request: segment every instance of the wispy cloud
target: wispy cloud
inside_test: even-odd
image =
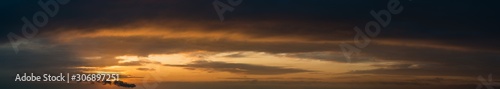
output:
[[[165,66],[179,67],[183,67],[187,69],[200,70],[201,70],[209,72],[227,72],[241,74],[245,74],[264,75],[274,75],[281,74],[296,73],[309,72],[313,72],[313,71],[301,69],[289,68],[278,67],[272,66],[267,66],[257,65],[238,63],[233,63],[219,62],[213,61],[199,60],[197,61],[193,61],[192,63],[184,65],[172,65],[166,64]]]

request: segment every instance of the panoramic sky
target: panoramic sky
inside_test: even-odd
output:
[[[73,73],[116,73],[121,75],[121,81],[137,85],[134,89],[402,89],[486,89],[490,87],[498,88],[500,77],[500,43],[498,35],[500,31],[498,24],[500,12],[496,1],[476,1],[442,0],[438,1],[420,0],[5,0],[0,2],[0,30],[0,88],[15,89],[129,89],[118,86],[87,83],[45,82],[14,82],[16,74],[25,73],[46,74]],[[491,87],[483,82],[493,83]]]

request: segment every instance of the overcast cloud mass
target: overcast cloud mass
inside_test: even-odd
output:
[[[19,82],[13,81],[17,73],[93,73],[112,72],[124,75],[124,81],[136,84],[138,89],[257,89],[401,89],[475,89],[480,83],[478,76],[487,78],[491,73],[493,82],[500,80],[500,44],[498,23],[500,14],[497,1],[468,1],[446,0],[434,1],[412,0],[254,0],[244,0],[231,11],[223,13],[225,19],[221,21],[213,5],[214,1],[230,4],[225,0],[71,0],[66,4],[58,4],[56,14],[48,17],[46,25],[40,26],[33,22],[33,15],[39,11],[44,11],[39,2],[60,2],[65,0],[11,0],[9,1],[0,1],[0,30],[0,83],[0,88],[13,89],[105,89],[121,87],[86,83],[69,83]],[[358,27],[362,29],[362,34],[368,34],[365,29],[365,24],[377,20],[369,11],[387,10],[390,1],[398,1],[403,10],[398,14],[390,14],[391,22],[386,26],[382,26],[378,36],[369,36],[370,43],[347,59],[339,45],[360,43],[355,41],[359,33],[352,28]],[[26,40],[10,40],[13,33],[23,38],[27,38],[23,31],[23,16],[37,27],[37,34]],[[155,82],[159,85],[152,87],[142,81]],[[12,47],[19,43],[17,51]]]

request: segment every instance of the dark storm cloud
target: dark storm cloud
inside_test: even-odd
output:
[[[228,12],[224,15],[228,18],[225,22],[219,22],[218,18],[213,8],[211,0],[197,0],[193,1],[173,0],[144,0],[140,1],[128,0],[122,0],[118,1],[110,0],[73,0],[67,5],[61,6],[59,14],[55,17],[50,19],[49,24],[45,27],[41,28],[41,33],[53,33],[73,29],[77,29],[90,32],[100,28],[106,28],[119,27],[142,21],[160,24],[171,21],[186,21],[186,24],[176,24],[179,28],[196,25],[201,25],[205,31],[216,31],[222,28],[248,28],[238,32],[246,33],[255,37],[278,36],[297,36],[309,38],[313,40],[341,40],[352,39],[355,32],[351,29],[355,26],[363,27],[364,23],[373,20],[368,11],[373,10],[377,11],[386,8],[387,1],[375,1],[353,0],[345,1],[305,0],[257,0],[245,1],[236,8],[234,12]],[[402,14],[393,16],[393,21],[388,28],[384,29],[380,36],[382,38],[420,39],[441,41],[450,44],[487,49],[493,49],[498,50],[498,42],[493,41],[498,30],[493,30],[498,19],[496,11],[498,9],[492,2],[484,1],[454,1],[450,0],[444,1],[409,1],[401,0],[405,9]],[[0,35],[5,35],[9,32],[14,32],[19,34],[22,23],[19,19],[23,16],[29,17],[35,12],[41,9],[36,5],[36,1],[2,1],[5,5],[2,9],[6,12],[1,17],[5,19],[2,25],[7,30],[2,30]],[[469,41],[474,41],[469,43],[462,40],[452,40],[455,39],[465,39]],[[264,21],[275,25],[264,25]],[[6,42],[7,38],[2,38],[2,42]],[[241,24],[247,24],[246,27]]]
[[[0,50],[2,59],[0,61],[0,65],[3,70],[18,71],[29,71],[27,70],[37,71],[58,70],[67,68],[68,67],[72,67],[80,65],[85,65],[85,63],[82,59],[75,56],[70,52],[67,51],[63,48],[52,48],[50,47],[46,48],[42,48],[39,50],[30,50],[22,51],[18,54],[13,53],[11,48],[8,46],[6,47],[2,47]]]
[[[76,54],[72,49],[68,47],[63,45],[59,45],[45,39],[37,39],[39,40],[34,40],[30,42],[26,45],[22,45],[23,49],[17,54],[13,52],[10,45],[2,45],[0,48],[0,55],[2,58],[0,61],[1,68],[6,70],[13,71],[51,71],[49,72],[57,71],[64,72],[77,71],[79,70],[70,67],[90,66],[94,66],[99,67],[117,64],[118,59],[104,57],[98,62],[92,62],[87,59]]]
[[[298,69],[269,66],[256,65],[239,63],[234,63],[218,62],[214,61],[198,60],[200,61],[195,61],[189,64],[183,65],[173,65],[167,64],[164,66],[180,67],[184,67],[188,69],[201,70],[207,71],[210,72],[227,72],[241,74],[245,74],[264,75],[272,75],[283,74],[294,73],[309,72],[313,72],[309,70]]]
[[[193,39],[169,39],[146,37],[141,37],[134,36],[130,37],[104,37],[90,38],[76,39],[72,41],[75,41],[65,45],[71,47],[85,46],[85,49],[81,49],[78,51],[92,56],[105,55],[112,55],[116,56],[120,55],[129,54],[144,56],[146,56],[149,54],[164,54],[186,52],[201,50],[216,52],[248,51],[252,51],[274,53],[282,53],[301,52],[324,51],[335,49],[338,47],[337,44],[321,43],[314,43],[292,42],[259,42],[237,41],[220,39],[220,40]]]
[[[211,4],[213,0],[85,0],[72,0],[68,5],[60,6],[60,11],[58,15],[50,19],[48,25],[40,28],[41,34],[36,38],[40,39],[44,36],[53,36],[71,30],[90,33],[103,28],[117,28],[140,27],[146,24],[152,24],[176,29],[161,29],[180,31],[193,30],[207,32],[224,31],[228,32],[243,33],[254,38],[277,37],[297,37],[315,41],[339,41],[352,40],[355,34],[352,29],[355,25],[364,28],[364,23],[373,20],[368,11],[373,10],[377,11],[385,8],[387,0],[379,1],[353,0],[344,1],[322,0],[246,0],[232,12],[226,12],[227,20],[220,22]],[[43,69],[60,68],[76,66],[93,66],[116,65],[117,60],[114,56],[123,54],[146,55],[153,53],[174,53],[188,51],[204,50],[221,52],[226,51],[259,51],[273,53],[311,52],[320,51],[338,51],[337,44],[278,42],[254,42],[219,40],[215,41],[201,40],[187,41],[183,39],[163,39],[140,37],[108,37],[83,39],[78,43],[41,49],[43,52],[29,50],[15,55],[11,48],[1,48],[1,63],[2,69],[16,70],[21,69]],[[497,35],[500,31],[498,25],[499,15],[496,1],[468,1],[446,0],[437,1],[401,0],[405,9],[401,14],[393,16],[392,22],[376,39],[420,40],[436,42],[441,45],[448,46],[458,46],[471,49],[498,51],[500,48]],[[493,73],[497,74],[499,54],[494,52],[474,51],[461,51],[430,48],[385,45],[381,45],[373,43],[363,50],[363,56],[379,58],[390,61],[400,61],[410,64],[400,65],[388,65],[390,69],[380,69],[350,72],[352,73],[385,74],[420,75],[453,75],[466,76]],[[20,18],[32,16],[36,11],[41,10],[37,4],[37,0],[17,0],[15,1],[0,1],[2,11],[0,25],[0,43],[9,42],[5,35],[9,32],[21,34],[20,28],[23,24]],[[220,71],[250,74],[276,74],[310,72],[306,70],[244,64],[216,62],[198,62],[193,64],[183,65],[171,65],[169,66],[187,67],[203,69],[202,66],[213,71]],[[344,61],[337,55],[310,54],[304,53],[292,55],[295,57],[334,61]],[[86,63],[72,51],[78,48],[86,48],[79,49],[77,53],[84,53],[92,56],[105,55],[104,59],[114,62]],[[198,27],[202,29],[185,29],[189,27]],[[234,68],[246,69],[250,71],[242,71]],[[416,63],[419,67],[410,67]]]
[[[497,51],[493,51],[481,49],[462,49],[444,48],[447,47],[454,47],[451,45],[433,45],[439,47],[432,47],[433,44],[427,44],[420,46],[414,46],[407,42],[400,42],[406,44],[400,45],[393,45],[383,44],[383,42],[376,42],[361,50],[361,54],[353,56],[350,63],[383,62],[398,62],[401,64],[383,64],[373,65],[373,67],[381,69],[367,70],[362,70],[350,72],[348,73],[359,74],[378,74],[401,75],[412,75],[431,76],[435,75],[446,76],[473,76],[492,73],[498,73],[497,69],[499,68],[500,58],[500,53]],[[347,61],[341,52],[321,51],[316,51],[314,52],[306,52],[288,53],[284,56],[290,57],[320,60],[338,62],[347,62]]]
[[[500,66],[497,64],[500,63],[500,53],[496,52],[482,51],[467,51],[447,50],[434,48],[416,47],[394,46],[390,46],[374,44],[366,48],[363,52],[367,54],[363,56],[373,57],[383,59],[382,61],[397,61],[406,63],[410,64],[383,65],[373,65],[379,67],[386,67],[382,69],[371,70],[359,71],[352,72],[355,73],[381,74],[408,75],[444,75],[467,76],[474,76],[483,74],[496,73],[500,72],[496,71]]]

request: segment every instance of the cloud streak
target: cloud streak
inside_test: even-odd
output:
[[[263,75],[276,75],[280,74],[299,73],[308,72],[312,72],[314,71],[307,70],[290,68],[286,68],[270,66],[254,65],[250,64],[236,63],[232,63],[220,62],[212,61],[200,60],[198,61],[193,61],[192,63],[184,65],[173,65],[167,64],[164,66],[179,67],[183,67],[187,69],[197,70],[201,70],[211,72],[227,72],[240,74],[244,74]]]

